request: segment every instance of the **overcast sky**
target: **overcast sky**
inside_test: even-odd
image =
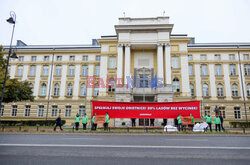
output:
[[[165,9],[166,15],[170,17],[170,23],[174,25],[172,33],[184,33],[191,37],[195,37],[196,41],[204,43],[209,42],[250,42],[250,0],[0,0],[0,45],[8,45],[10,41],[12,26],[6,22],[10,11],[15,11],[17,16],[17,20],[14,38],[14,44],[17,40],[21,40],[30,45],[66,44],[90,44],[92,38],[100,38],[101,35],[115,35],[114,25],[118,24],[118,18],[123,16],[124,11],[127,17],[153,17],[162,16]]]

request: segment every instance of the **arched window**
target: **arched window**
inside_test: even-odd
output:
[[[238,88],[237,84],[233,84],[232,87],[232,96],[234,97],[238,97]]]
[[[222,84],[218,84],[217,87],[217,96],[219,97],[223,97],[224,95],[223,89],[223,85]]]
[[[108,91],[111,92],[115,91],[115,79],[114,78],[110,78],[108,82]]]
[[[86,96],[86,85],[84,84],[82,84],[80,90],[80,96]]]
[[[193,84],[190,84],[190,93],[193,98],[194,96],[194,88]]]
[[[68,84],[67,91],[67,96],[72,96],[73,94],[73,86],[70,82],[70,84]]]
[[[46,84],[44,82],[41,87],[41,90],[40,95],[42,96],[46,96]]]
[[[174,78],[173,81],[173,92],[180,92],[180,86],[179,79],[178,78]]]
[[[59,96],[59,92],[60,88],[58,83],[56,83],[54,87],[54,96]]]
[[[203,95],[204,97],[208,97],[209,95],[209,89],[207,84],[203,84]]]
[[[247,97],[250,97],[250,84],[248,84],[247,87]]]
[[[94,96],[98,96],[99,94],[99,84],[96,84],[94,88]]]

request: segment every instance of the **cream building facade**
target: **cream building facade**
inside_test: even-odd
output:
[[[77,112],[82,115],[85,111],[90,118],[91,114],[91,100],[119,101],[124,102],[161,102],[201,100],[201,115],[211,113],[214,117],[214,109],[217,104],[225,119],[225,124],[229,125],[229,121],[246,121],[246,113],[250,119],[250,43],[195,43],[193,38],[183,34],[172,34],[173,24],[169,24],[169,17],[143,18],[126,18],[119,18],[119,24],[115,25],[116,35],[110,36],[103,36],[99,39],[93,41],[92,45],[27,45],[19,40],[17,46],[17,53],[19,58],[10,62],[9,74],[11,78],[16,78],[21,81],[27,80],[33,88],[35,102],[21,102],[5,104],[2,109],[2,115],[1,120],[19,119],[23,120],[36,119],[55,119],[59,114],[67,121],[66,125],[71,125]],[[111,125],[119,126],[124,121],[127,125],[131,125],[130,119],[116,119],[111,121]],[[151,88],[151,82],[157,76],[158,84],[157,88]],[[137,126],[144,126],[144,119],[137,120]],[[156,125],[161,125],[162,119],[155,120]],[[4,49],[5,57],[8,52],[7,45]],[[145,125],[150,124],[147,119]],[[172,119],[167,122],[173,124]]]

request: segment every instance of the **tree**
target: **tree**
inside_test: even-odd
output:
[[[9,75],[8,74],[7,78],[4,91],[4,97],[3,102],[7,103],[11,102],[26,101],[34,101],[34,97],[33,94],[32,89],[27,81],[19,81],[16,79],[10,79]],[[4,80],[5,72],[6,70],[7,60],[3,58],[2,46],[0,46],[0,97],[2,94],[2,88]]]

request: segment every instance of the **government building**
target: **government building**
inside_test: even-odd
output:
[[[169,17],[143,18],[134,18],[124,17],[119,19],[119,24],[114,26],[116,35],[102,36],[98,39],[93,39],[92,44],[86,45],[28,45],[21,41],[17,41],[16,50],[19,59],[11,59],[9,70],[10,78],[16,78],[21,81],[28,81],[33,90],[35,102],[14,102],[6,104],[1,109],[2,115],[1,120],[29,120],[49,118],[53,120],[60,114],[62,118],[66,120],[66,125],[71,125],[74,121],[75,116],[78,112],[82,116],[85,112],[90,119],[92,113],[91,100],[127,102],[157,102],[200,101],[201,116],[209,113],[214,117],[214,110],[217,105],[225,119],[224,126],[233,121],[245,121],[250,118],[250,43],[195,43],[195,38],[184,34],[172,34],[173,24],[169,24]],[[120,126],[124,121],[127,126],[131,125],[131,119],[111,119],[110,125]],[[150,125],[148,120],[136,119],[136,126]],[[8,46],[3,46],[4,56],[8,55]],[[163,119],[156,119],[154,125],[161,125]],[[167,122],[172,123],[172,118]],[[157,83],[153,83],[156,77]]]

